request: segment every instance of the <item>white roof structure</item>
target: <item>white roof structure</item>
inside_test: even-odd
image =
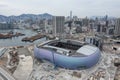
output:
[[[77,50],[76,52],[87,56],[93,54],[97,51],[98,48],[93,46],[87,45],[86,45],[82,47]]]

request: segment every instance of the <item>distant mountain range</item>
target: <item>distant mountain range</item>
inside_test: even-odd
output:
[[[40,19],[38,20],[43,19],[52,19],[52,15],[47,13],[43,13],[45,14],[37,14],[39,15],[31,14],[24,14],[17,16],[8,16],[0,15],[0,22],[10,22],[24,20],[22,21],[30,19],[35,20]]]
[[[0,22],[13,22],[22,20],[23,21],[31,19],[34,21],[44,19],[52,19],[52,17],[53,15],[46,13],[42,14],[37,14],[39,15],[33,14],[22,14],[18,16],[8,16],[0,15]],[[96,17],[100,19],[105,18],[105,16],[92,16],[88,18],[91,19],[96,19]],[[115,19],[115,17],[108,16],[108,19]]]

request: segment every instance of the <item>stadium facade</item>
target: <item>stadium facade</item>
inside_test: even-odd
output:
[[[44,60],[50,61],[50,62],[59,67],[65,68],[68,69],[86,69],[91,67],[98,63],[99,60],[101,55],[100,52],[99,48],[96,47],[92,45],[89,45],[83,42],[72,40],[53,40],[49,41],[46,41],[46,42],[39,45],[36,45],[34,48],[34,56],[39,59]]]

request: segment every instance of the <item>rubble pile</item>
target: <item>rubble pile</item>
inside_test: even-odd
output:
[[[13,48],[9,51],[8,56],[7,68],[13,73],[17,67],[17,66],[19,62],[18,52],[16,48]]]

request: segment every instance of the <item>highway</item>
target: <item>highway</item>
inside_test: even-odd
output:
[[[1,67],[0,68],[0,79],[5,80],[15,80],[15,78],[10,74]]]

